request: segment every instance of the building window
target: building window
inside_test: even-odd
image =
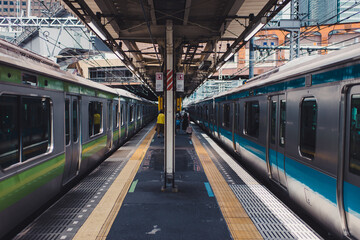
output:
[[[24,1],[20,4],[22,4],[22,6],[26,6],[26,2]]]
[[[8,5],[8,1],[3,1],[3,5]]]
[[[132,73],[125,67],[101,67],[99,68],[89,68],[89,72],[90,80],[92,80],[98,82],[119,82],[132,79],[133,77]]]
[[[259,135],[259,103],[258,101],[255,101],[251,102],[246,102],[245,107],[245,134],[257,138]]]
[[[13,7],[14,3],[13,1],[9,1],[9,5],[12,5]]]
[[[3,10],[4,12],[8,12],[8,8],[4,8]]]
[[[90,102],[89,105],[89,135],[90,137],[100,133],[102,132],[102,103],[100,102]]]
[[[313,159],[316,151],[316,139],[317,117],[317,103],[315,98],[312,97],[308,98],[304,98],[301,104],[301,110],[300,133],[300,149],[301,155],[308,158]]]
[[[360,175],[360,147],[359,149],[360,143],[360,95],[352,95],[351,102],[351,113],[350,134],[350,145],[349,158],[350,160],[349,165],[349,171],[355,174]]]
[[[10,8],[10,10],[9,8],[10,12],[14,12],[14,8]]]
[[[226,128],[230,128],[230,104],[224,104],[223,120],[223,126]]]

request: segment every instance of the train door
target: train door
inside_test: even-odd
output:
[[[360,236],[360,230],[359,226],[360,222],[359,198],[360,194],[360,126],[360,86],[355,86],[350,89],[350,94],[348,95],[346,120],[347,118],[346,127],[346,135],[344,148],[345,156],[345,162],[343,172],[344,173],[342,186],[340,186],[343,202],[342,207],[343,227],[346,228],[346,223],[349,234],[359,240]]]
[[[231,105],[231,112],[232,120],[231,118],[232,124],[231,128],[232,132],[232,136],[233,148],[236,152],[235,132],[235,129],[237,117],[236,115],[237,113],[237,105],[234,101]]]
[[[120,105],[120,127],[119,125],[120,136],[121,140],[125,139],[126,135],[125,137],[126,132],[125,125],[125,105],[126,104],[122,103]]]
[[[112,148],[113,142],[113,118],[112,120],[113,112],[113,103],[112,101],[108,101],[107,104],[107,138],[107,148],[110,149]]]
[[[218,134],[218,138],[220,138],[220,103],[216,103],[216,129]]]
[[[116,140],[115,141],[113,140],[113,144],[116,146],[118,146],[120,138],[120,132],[119,115],[119,101],[116,101],[113,108],[113,134],[117,134],[112,138]]]
[[[80,165],[80,129],[79,98],[76,96],[66,96],[65,101],[65,146],[66,162],[65,167],[66,167],[64,175],[63,184],[65,184],[75,177],[78,173]]]
[[[129,123],[130,117],[128,115],[129,110],[128,107],[129,109],[129,104],[127,103],[125,104],[124,105],[124,114],[125,124],[124,122],[125,128],[125,138],[128,138],[129,134]]]
[[[277,95],[271,97],[269,103],[269,120],[268,127],[269,125],[268,154],[268,158],[270,169],[271,178],[276,182],[286,188],[285,163],[285,135],[286,113],[286,102],[285,95]]]

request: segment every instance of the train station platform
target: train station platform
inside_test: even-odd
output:
[[[193,135],[176,134],[175,164],[176,168],[175,179],[178,191],[174,193],[170,185],[165,191],[161,191],[163,174],[164,138],[158,138],[155,133],[154,124],[150,124],[102,163],[102,164],[15,237],[15,239],[155,239],[303,239],[321,239],[316,233],[293,213],[270,192],[249,174],[231,157],[225,152],[209,137],[193,124]]]

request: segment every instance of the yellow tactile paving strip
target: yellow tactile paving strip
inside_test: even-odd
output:
[[[223,215],[225,219],[229,229],[232,235],[233,239],[245,239],[249,240],[252,239],[256,240],[263,239],[256,227],[243,208],[241,204],[209,156],[207,152],[200,142],[198,138],[192,133],[192,140],[194,144],[195,149],[204,169],[206,175],[208,179],[216,198]]]
[[[119,211],[124,199],[139,168],[141,163],[144,158],[148,148],[155,133],[155,128],[150,131],[150,132],[145,138],[131,157],[128,162],[113,183],[107,192],[74,237],[77,240],[89,240],[93,239],[99,240],[106,239],[112,225]]]

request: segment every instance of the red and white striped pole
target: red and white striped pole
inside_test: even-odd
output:
[[[173,61],[174,57],[173,55],[174,51],[173,38],[173,25],[172,20],[167,20],[166,23],[166,70],[167,68],[166,77],[166,83],[165,100],[165,135],[164,172],[164,182],[163,189],[167,188],[166,187],[167,183],[171,183],[173,190],[176,190],[174,177],[175,173],[175,129],[174,120],[175,116],[174,111],[174,86]]]

